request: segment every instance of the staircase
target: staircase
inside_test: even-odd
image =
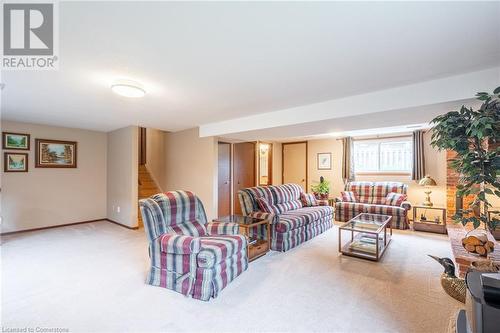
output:
[[[153,195],[161,192],[161,191],[152,178],[150,174],[145,165],[139,165],[138,174],[138,198],[140,199],[147,198]],[[138,208],[138,224],[141,228],[143,225],[142,217],[140,212],[140,208]]]

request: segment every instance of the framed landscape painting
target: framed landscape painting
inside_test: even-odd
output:
[[[30,135],[21,133],[3,132],[2,135],[3,149],[27,150],[31,149],[30,148]]]
[[[40,168],[77,168],[77,142],[71,141],[67,141],[43,139],[35,139],[36,146],[35,157],[35,167]]]
[[[318,162],[317,160],[318,167],[317,165],[318,170],[331,170],[331,153],[318,153],[317,156]]]
[[[5,152],[4,155],[4,172],[28,172],[28,154],[26,153],[15,153]]]

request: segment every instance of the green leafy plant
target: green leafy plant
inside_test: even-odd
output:
[[[330,182],[326,180],[321,176],[320,178],[320,182],[318,184],[312,185],[311,184],[311,189],[314,193],[321,194],[328,194],[330,190]]]
[[[500,220],[494,217],[490,220],[488,210],[491,206],[486,195],[494,195],[500,198],[500,182],[498,177],[500,165],[500,147],[496,147],[500,141],[500,86],[494,90],[493,95],[482,91],[476,94],[477,99],[483,102],[478,110],[463,105],[459,111],[451,111],[432,120],[433,130],[431,145],[441,150],[443,149],[455,151],[458,155],[450,161],[450,166],[459,173],[459,179],[457,187],[457,195],[461,197],[472,195],[473,201],[468,209],[458,210],[453,217],[454,221],[463,224],[472,223],[475,229],[483,223],[487,227],[493,230],[500,224]],[[491,215],[497,215],[498,211],[490,211]]]

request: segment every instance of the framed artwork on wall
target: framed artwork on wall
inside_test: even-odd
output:
[[[4,172],[28,172],[28,155],[29,154],[25,153],[4,152]]]
[[[320,170],[331,170],[331,153],[318,153],[317,156],[317,169]]]
[[[36,148],[35,155],[35,168],[77,168],[77,142],[45,139],[35,139],[35,144]]]
[[[8,149],[19,150],[29,150],[30,148],[30,134],[18,133],[6,132],[2,132],[2,148],[6,150]]]

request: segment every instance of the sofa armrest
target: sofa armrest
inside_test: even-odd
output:
[[[406,210],[410,210],[411,208],[412,207],[410,202],[408,201],[403,201],[400,206],[401,207],[405,209]]]
[[[273,223],[277,222],[277,215],[271,213],[256,211],[248,214],[247,216],[250,217],[262,219],[266,219],[271,221],[271,224],[275,224]]]
[[[185,236],[186,235],[168,234],[169,233],[160,236],[157,240],[160,246],[160,251],[164,253],[179,254],[195,254],[199,252],[201,246],[199,237]]]
[[[211,235],[235,235],[239,234],[239,224],[230,222],[218,222],[212,221],[214,222],[208,222],[206,226],[208,234]]]

